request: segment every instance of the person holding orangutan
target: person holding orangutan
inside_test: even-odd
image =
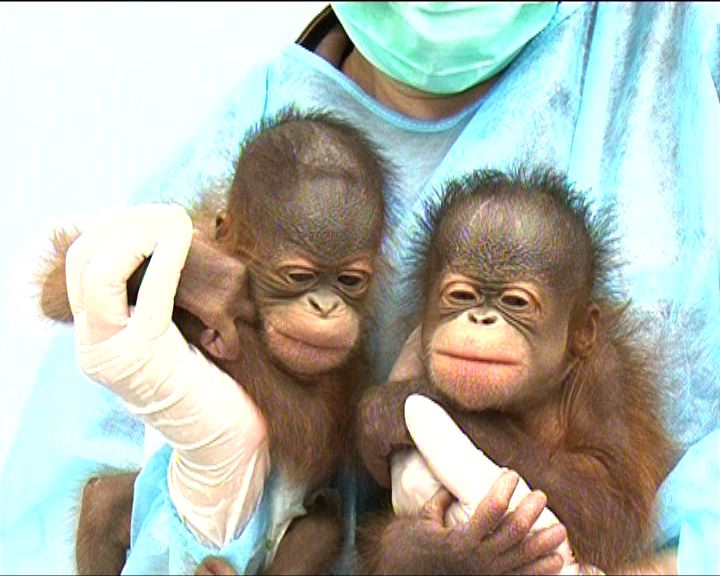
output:
[[[115,554],[125,572],[290,572],[301,564],[264,562],[271,517],[316,518],[312,533],[327,534],[311,547],[301,531],[291,528],[283,536],[294,558],[323,557],[319,572],[406,572],[421,567],[423,571],[555,573],[572,569],[670,573],[717,572],[717,481],[720,294],[720,217],[715,159],[720,153],[716,131],[705,129],[719,118],[713,9],[701,3],[337,3],[328,6],[284,52],[246,77],[227,101],[227,114],[200,139],[156,189],[134,199],[139,205],[155,202],[201,178],[223,192],[232,189],[236,163],[211,161],[232,156],[248,131],[292,106],[301,116],[319,111],[361,135],[362,147],[335,145],[334,132],[315,134],[329,149],[313,159],[346,172],[292,180],[300,199],[293,209],[276,200],[258,203],[274,211],[266,222],[254,211],[250,227],[228,228],[238,238],[262,228],[273,240],[244,238],[262,252],[262,265],[226,245],[228,203],[220,201],[183,236],[188,265],[179,251],[163,282],[148,283],[163,263],[151,257],[134,313],[155,301],[183,330],[173,349],[185,355],[192,342],[208,383],[231,375],[238,385],[230,395],[247,417],[239,424],[226,412],[197,408],[212,435],[226,425],[239,434],[224,455],[240,454],[253,464],[242,491],[234,492],[238,521],[225,524],[222,542],[210,543],[189,527],[182,503],[167,496],[172,455],[166,447],[144,466],[136,418],[108,400],[129,426],[108,425],[108,412],[79,415],[108,456],[86,458],[70,449],[60,482],[82,525],[86,497],[110,475],[130,474],[113,490],[122,521],[109,531],[130,553]],[[263,325],[263,306],[279,302],[267,265],[291,253],[278,278],[323,293],[305,304],[328,317],[344,307],[362,310],[358,332],[368,367],[349,408],[337,411],[344,424],[356,427],[358,441],[330,476],[299,499],[283,499],[270,468],[280,461],[272,414],[226,359],[286,336],[268,333],[234,341],[233,331]],[[142,249],[98,244],[82,267],[67,270],[68,290],[94,261],[115,293],[86,291],[78,299],[90,311],[125,295],[125,280],[152,250],[174,243],[142,208],[133,219],[149,242]],[[507,366],[520,361],[494,347],[487,379],[473,380],[477,352],[456,350],[458,333],[469,343],[478,332],[507,335],[531,362],[527,370]],[[8,571],[23,572],[25,558],[50,545],[25,531],[28,515],[19,510],[7,526]],[[282,179],[269,161],[282,157],[270,152],[241,176],[266,200]],[[358,166],[377,156],[368,177],[382,196],[383,225],[376,228]],[[43,475],[42,463],[18,452],[2,472],[7,486],[19,485],[19,469]],[[443,451],[422,431],[445,429],[448,414],[459,428]],[[46,529],[74,545],[77,533],[47,521]],[[316,268],[307,264],[319,246],[334,254]],[[368,233],[367,243],[335,240],[343,233],[351,240],[357,225]],[[299,223],[294,235],[282,236],[295,223],[286,210],[322,224]],[[441,411],[404,401],[418,392]],[[226,500],[210,498],[206,509],[227,512]],[[74,375],[56,374],[51,387],[70,385]],[[289,156],[303,165],[303,145],[294,143]],[[176,210],[156,222],[181,222],[187,216]],[[52,509],[56,487],[36,499]],[[272,365],[282,372],[295,357],[289,353]],[[492,382],[493,394],[478,397],[479,382]],[[203,479],[199,474],[198,493],[218,495]],[[513,372],[512,394],[504,391],[502,374]],[[92,337],[95,324],[86,322],[77,336]],[[526,178],[516,167],[547,167]],[[373,536],[380,533],[396,544],[384,549]],[[512,471],[500,475],[486,456]],[[511,499],[523,481],[533,489]],[[608,213],[612,231],[597,224]],[[78,352],[98,340],[78,340]],[[285,341],[284,352],[303,343]],[[35,423],[25,436],[38,438]],[[618,254],[624,266],[605,256]]]

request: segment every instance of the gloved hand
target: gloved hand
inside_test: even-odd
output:
[[[405,402],[405,421],[411,436],[418,449],[401,452],[393,456],[391,463],[392,491],[393,505],[397,515],[406,515],[418,512],[442,485],[458,499],[446,509],[445,523],[450,526],[467,521],[504,469],[498,466],[473,445],[441,407],[430,399],[419,395],[412,395]],[[564,560],[563,574],[577,574],[581,569],[575,561],[567,538],[557,550]],[[526,495],[530,494],[530,489],[521,478],[510,502],[509,511],[514,510]],[[558,518],[546,507],[533,526],[533,530],[559,523]]]
[[[203,543],[221,546],[235,536],[249,520],[259,501],[270,466],[266,422],[244,389],[187,343],[171,320],[174,296],[193,233],[191,220],[181,207],[168,205],[149,205],[132,208],[108,224],[84,232],[72,245],[67,255],[66,272],[68,295],[75,322],[78,361],[82,370],[91,378],[103,384],[122,398],[130,410],[160,432],[174,449],[168,474],[170,496],[181,518]],[[125,281],[151,252],[152,258],[141,285],[134,311],[129,311]]]

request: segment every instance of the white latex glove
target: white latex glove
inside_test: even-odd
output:
[[[83,233],[72,245],[67,255],[66,272],[68,295],[75,321],[77,352],[80,367],[89,377],[103,384],[122,398],[130,410],[160,432],[175,450],[167,473],[170,496],[180,516],[202,542],[220,547],[235,536],[249,520],[260,498],[270,466],[266,425],[264,418],[242,387],[187,343],[171,320],[175,292],[192,237],[192,223],[186,212],[177,205],[146,205],[132,208],[111,222]],[[144,259],[152,253],[152,259],[141,284],[136,306],[131,314],[127,304],[126,280]]]
[[[394,455],[391,464],[393,503],[397,515],[406,515],[418,512],[442,485],[458,499],[446,511],[445,524],[453,525],[467,521],[504,469],[500,467],[474,446],[443,409],[433,401],[421,395],[412,395],[406,400],[405,409],[406,425],[418,450],[409,450]],[[556,549],[565,562],[561,574],[578,574],[580,569],[573,556],[568,539]],[[514,509],[531,490],[521,477],[510,503],[509,511]],[[546,507],[534,524],[532,529],[540,529],[559,522],[557,517]]]

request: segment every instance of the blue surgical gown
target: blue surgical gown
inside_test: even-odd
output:
[[[452,117],[437,121],[412,120],[377,103],[326,61],[295,44],[252,72],[230,93],[215,119],[135,194],[134,201],[166,200],[189,201],[200,187],[229,179],[240,139],[260,118],[288,105],[332,110],[360,126],[399,167],[397,185],[388,200],[397,223],[383,248],[401,275],[415,225],[445,179],[483,166],[502,168],[526,159],[551,163],[563,171],[598,206],[615,206],[621,252],[628,265],[614,273],[615,286],[642,311],[651,314],[670,346],[663,381],[667,394],[666,423],[682,446],[693,446],[660,490],[661,518],[657,544],[678,542],[680,569],[714,572],[720,570],[716,541],[720,536],[720,488],[717,433],[701,440],[718,427],[720,394],[720,110],[718,99],[718,17],[712,3],[561,3],[553,21],[519,55],[483,99]],[[79,496],[86,478],[105,469],[137,469],[141,459],[143,429],[113,396],[77,373],[71,330],[60,331],[42,363],[12,451],[1,474],[4,494],[1,572],[67,573],[73,570],[73,540]],[[183,529],[162,487],[164,470],[158,453],[138,480],[128,570],[154,572],[191,572],[201,555],[219,551],[204,549]],[[392,289],[377,316],[384,321],[374,338],[378,378],[386,374],[402,342],[388,329],[408,294],[391,278]],[[253,555],[266,522],[261,504],[249,528],[225,551],[239,570],[255,570]]]

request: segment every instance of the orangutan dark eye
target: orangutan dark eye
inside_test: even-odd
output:
[[[454,282],[446,287],[443,292],[443,298],[445,302],[451,305],[464,306],[476,303],[479,299],[478,294],[471,285],[461,282]]]
[[[448,298],[460,302],[471,302],[475,300],[475,295],[473,292],[464,290],[453,290],[448,294]]]
[[[363,272],[355,271],[346,271],[339,274],[336,280],[339,288],[352,295],[359,295],[364,292],[368,284],[370,277],[369,275]]]
[[[315,280],[316,276],[314,272],[307,270],[293,269],[295,270],[290,270],[285,273],[285,277],[290,283],[297,284],[308,284]]]
[[[522,296],[517,294],[506,294],[501,297],[501,303],[506,306],[514,309],[521,310],[527,308],[530,304],[529,300]]]
[[[361,284],[363,280],[360,276],[356,275],[344,274],[339,276],[338,277],[338,282],[347,287],[355,287]]]

